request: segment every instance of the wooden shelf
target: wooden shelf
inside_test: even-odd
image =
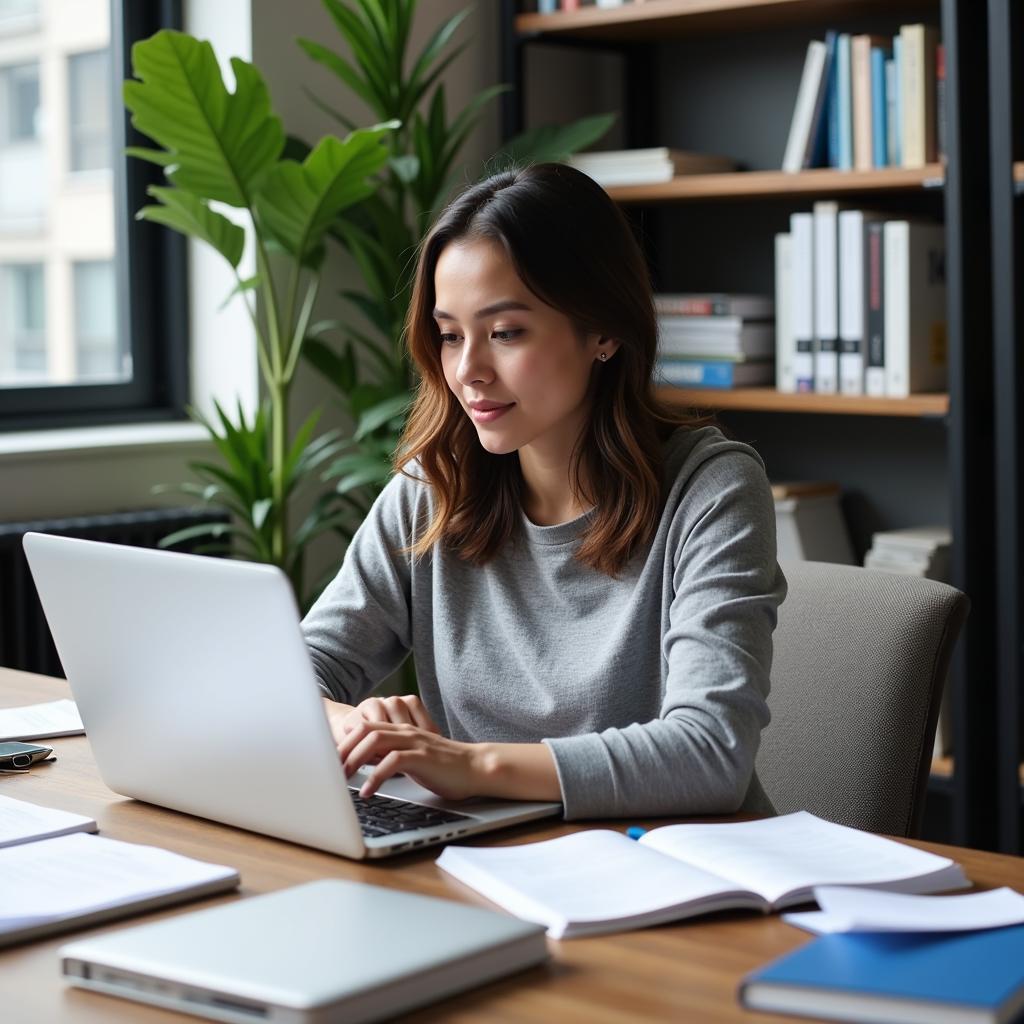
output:
[[[827,168],[791,173],[780,171],[754,171],[680,176],[664,183],[607,187],[608,195],[618,203],[652,203],[715,199],[738,199],[766,196],[810,196],[824,194],[918,191],[927,188],[941,188],[944,182],[944,168],[937,163],[920,168],[892,168],[864,171],[843,171]],[[653,3],[665,0],[648,0]]]
[[[954,760],[952,756],[932,759],[930,776],[945,779],[952,779],[954,772]],[[1024,762],[1019,766],[1019,779],[1022,786],[1024,786]]]
[[[671,405],[699,409],[884,416],[915,417],[942,417],[949,411],[949,396],[943,393],[914,395],[906,399],[800,393],[796,394],[779,392],[772,388],[741,388],[726,390],[663,387],[657,390],[658,397]]]
[[[1013,166],[1013,178],[1015,185],[1015,190],[1018,195],[1024,194],[1024,162],[1016,162]]]
[[[666,36],[723,31],[736,32],[804,25],[831,25],[846,19],[860,19],[871,13],[889,14],[892,7],[890,0],[646,0],[642,2],[628,2],[617,8],[584,7],[575,11],[560,11],[553,14],[524,13],[516,17],[515,28],[519,35],[567,36],[618,42],[662,39]],[[939,0],[901,0],[900,11],[920,10],[938,12]]]

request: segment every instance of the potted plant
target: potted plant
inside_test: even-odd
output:
[[[192,408],[190,415],[205,426],[225,464],[199,461],[190,465],[200,482],[181,484],[178,489],[231,510],[231,523],[198,525],[164,539],[165,546],[191,536],[210,540],[206,548],[280,566],[289,575],[301,607],[316,595],[304,593],[303,564],[306,547],[319,533],[335,528],[347,515],[332,492],[320,496],[308,517],[296,526],[289,521],[289,506],[299,487],[314,481],[322,487],[317,475],[347,443],[337,431],[316,435],[317,411],[294,431],[289,422],[289,394],[316,304],[327,231],[337,231],[341,212],[372,197],[380,184],[376,176],[389,160],[388,139],[400,125],[392,120],[364,130],[352,128],[345,139],[325,136],[299,162],[285,155],[286,138],[280,119],[273,113],[264,79],[251,63],[233,57],[234,92],[227,91],[212,45],[180,32],[164,30],[132,47],[133,78],[124,83],[124,99],[134,126],[160,148],[130,148],[129,155],[163,166],[168,185],[148,189],[153,202],[136,215],[200,240],[215,249],[231,267],[237,282],[230,298],[246,303],[256,341],[264,400],[252,416],[217,406],[213,423]],[[247,243],[255,252],[255,274],[243,280],[239,270]],[[227,206],[238,213],[230,218],[216,208]]]

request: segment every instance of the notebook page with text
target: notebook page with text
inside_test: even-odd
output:
[[[664,826],[643,835],[640,844],[709,871],[713,870],[742,887],[758,893],[775,907],[810,900],[814,885],[846,885],[871,886],[909,893],[927,893],[963,887],[969,884],[960,867],[950,860],[875,835],[822,820],[804,810],[787,815],[750,822]]]
[[[645,926],[726,906],[763,908],[763,901],[720,877],[650,851],[622,834],[607,830],[591,830],[541,842],[505,847],[481,848],[448,846],[437,860],[439,867],[517,916],[546,925],[551,938],[630,928],[642,917]]]

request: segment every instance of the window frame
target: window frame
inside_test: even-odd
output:
[[[186,419],[189,373],[186,239],[161,225],[135,220],[135,212],[147,202],[146,189],[153,184],[164,184],[162,168],[124,155],[125,146],[152,144],[130,126],[130,116],[122,102],[120,82],[131,75],[131,44],[165,27],[182,28],[182,0],[153,0],[142,5],[128,0],[111,0],[111,65],[114,77],[111,90],[113,145],[113,185],[115,220],[115,274],[118,326],[127,336],[133,369],[131,381],[103,384],[74,384],[0,388],[0,431]]]

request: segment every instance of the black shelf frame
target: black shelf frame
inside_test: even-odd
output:
[[[1018,781],[1022,708],[1020,681],[1024,569],[1019,481],[1023,450],[1015,396],[1022,393],[1021,310],[1013,304],[1013,277],[1005,282],[1002,305],[993,307],[993,284],[1021,269],[1021,202],[996,136],[1011,138],[1015,157],[1021,160],[1020,57],[1013,66],[1008,50],[1021,31],[1020,0],[988,0],[990,16],[976,0],[936,0],[946,60],[946,174],[943,189],[946,229],[950,413],[945,420],[953,540],[952,583],[971,597],[972,611],[956,649],[951,674],[954,756],[954,776],[933,780],[928,793],[941,808],[949,842],[985,849],[1021,850],[1020,817],[1024,792]],[[585,46],[626,56],[625,105],[627,146],[656,146],[659,119],[655,44],[623,40],[577,41],[564,34],[519,36],[515,27],[517,0],[501,0],[501,51],[503,80],[514,86],[502,99],[502,137],[507,140],[524,128],[524,82],[526,47],[534,45]],[[990,125],[989,89],[1018,97],[1012,111],[993,106]],[[1003,160],[998,189],[989,162],[991,132],[993,167]],[[908,5],[907,21],[921,19],[921,7]],[[807,25],[808,37],[834,25]],[[645,226],[657,245],[657,218]],[[1008,117],[1016,127],[1009,137],[1002,126]],[[992,343],[995,316],[1000,343]],[[991,84],[979,69],[990,67]],[[993,494],[1000,509],[998,528]],[[993,409],[993,380],[998,398]],[[1002,565],[997,589],[996,565]],[[998,491],[997,477],[1007,477]]]
[[[1000,712],[997,745],[998,846],[1002,851],[1020,853],[1024,844],[1024,793],[1017,768],[1024,759],[1024,702],[1022,698],[1024,659],[1021,644],[1024,609],[1024,522],[1024,496],[1021,491],[1024,450],[1021,403],[1024,398],[1024,360],[1019,349],[1024,343],[1024,311],[1021,296],[1024,267],[1024,197],[1014,181],[1013,165],[1024,158],[1024,55],[1020,38],[1024,28],[1024,5],[1018,0],[988,0],[992,274],[993,346],[994,361],[992,386],[995,402],[995,456],[996,540],[999,556],[996,571],[998,631],[998,707]]]

